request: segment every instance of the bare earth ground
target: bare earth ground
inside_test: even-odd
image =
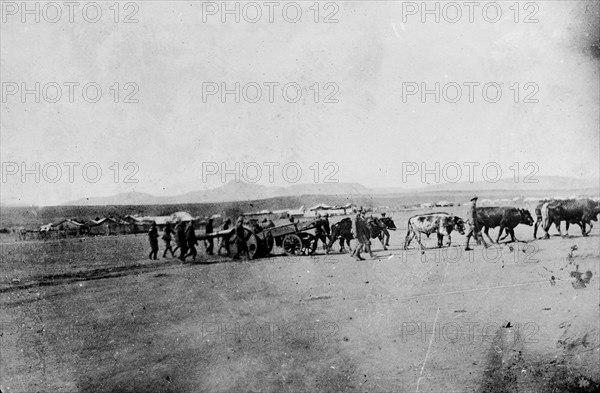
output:
[[[36,243],[3,244],[0,275],[1,333],[0,388],[4,392],[453,392],[593,392],[600,388],[599,281],[600,232],[597,224],[589,238],[582,238],[578,227],[571,229],[569,238],[496,246],[485,255],[481,245],[471,252],[462,251],[465,237],[455,234],[451,249],[429,250],[422,256],[412,243],[410,251],[402,252],[407,218],[415,212],[394,217],[399,230],[392,234],[390,251],[373,242],[378,259],[358,262],[345,253],[307,257],[274,257],[235,263],[222,258],[211,263],[183,264],[173,259],[148,260],[146,236],[129,236]],[[532,240],[532,227],[519,226],[516,231],[518,239]],[[433,236],[426,245],[435,247]]]

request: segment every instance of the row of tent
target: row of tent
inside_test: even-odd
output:
[[[447,201],[440,201],[436,203],[424,203],[420,204],[421,209],[422,208],[445,207],[459,206],[464,205],[468,205],[469,202],[458,203],[454,203]],[[511,199],[498,199],[494,200],[488,199],[482,199],[478,201],[478,205],[492,205],[503,204],[517,201],[521,198],[517,198],[519,197]]]
[[[57,222],[43,225],[39,228],[39,232],[45,233],[49,233],[53,231],[59,231],[66,232],[73,235],[104,235],[123,234],[147,232],[154,221],[161,230],[168,223],[175,225],[179,222],[194,221],[206,221],[204,217],[194,217],[190,214],[186,212],[177,212],[167,216],[143,216],[143,217],[128,215],[123,218],[115,218],[111,217],[97,218],[86,222],[82,222],[76,219],[63,219]],[[218,219],[221,215],[215,215],[210,218]]]
[[[151,224],[137,219],[131,216],[128,216],[122,219],[108,217],[91,220],[86,222],[82,222],[75,219],[63,219],[57,222],[42,225],[38,232],[50,234],[55,231],[64,232],[70,235],[101,235],[122,234],[143,232],[149,229]]]
[[[454,204],[450,202],[446,201],[439,201],[441,202],[433,203],[423,203],[419,206],[422,208],[442,207],[445,207],[454,206]]]

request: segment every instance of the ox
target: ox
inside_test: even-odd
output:
[[[390,230],[395,231],[397,228],[392,218],[393,217],[380,217],[379,220],[384,224],[386,228]]]
[[[543,223],[542,210],[543,205],[548,202],[551,203],[557,202],[559,200],[551,199],[543,199],[545,200],[540,200],[539,204],[535,207],[536,223],[535,221],[534,227],[534,231],[533,235],[534,239],[537,239],[537,232],[540,227],[544,228],[543,227]],[[567,221],[566,226],[566,235],[568,235],[568,231],[570,223],[570,222]]]
[[[545,233],[544,238],[548,240],[550,226],[554,223],[558,230],[560,236],[562,237],[560,226],[561,221],[566,221],[566,235],[568,235],[569,224],[579,224],[583,236],[587,236],[591,231],[593,227],[592,221],[598,221],[598,214],[600,214],[600,202],[594,201],[590,199],[575,200],[573,198],[568,200],[561,200],[546,202],[541,206],[542,223],[542,227]],[[586,224],[589,224],[590,228],[586,232]]]
[[[522,224],[530,226],[534,224],[533,218],[527,209],[521,209],[513,207],[479,207],[477,210],[477,221],[479,228],[483,229],[484,233],[492,243],[497,243],[501,240],[500,237],[505,229],[507,234],[504,238],[510,235],[512,243],[513,242],[517,241],[514,233],[514,229],[517,225]],[[497,238],[495,242],[492,239],[489,234],[489,229],[497,227],[500,226]],[[467,248],[470,238],[472,233],[467,234]]]
[[[416,237],[422,251],[425,248],[421,241],[421,234],[425,234],[428,238],[433,233],[437,233],[438,243],[438,247],[442,247],[444,234],[448,236],[448,246],[451,246],[451,231],[456,230],[462,235],[464,235],[465,226],[464,221],[460,217],[454,216],[444,212],[440,212],[434,213],[414,216],[408,219],[408,229],[405,241],[404,248],[406,250],[412,240]]]
[[[352,234],[352,222],[351,218],[347,217],[336,223],[331,226],[331,234],[329,242],[327,246],[327,252],[330,252],[331,248],[335,242],[335,241],[339,239],[340,248],[340,252],[344,252],[344,242],[348,245],[349,250],[352,251],[350,244],[350,240],[354,238]],[[378,238],[382,244],[385,251],[387,248],[384,243],[383,236],[383,229],[395,230],[396,228],[394,221],[389,217],[384,219],[375,217],[368,217],[367,220],[369,226],[371,238],[373,239]]]

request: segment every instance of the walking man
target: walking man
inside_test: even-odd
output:
[[[217,254],[220,254],[221,250],[221,249],[225,249],[227,256],[231,255],[230,254],[229,243],[230,237],[228,236],[223,236],[221,241],[220,244]],[[222,230],[225,231],[230,229],[230,226],[231,222],[230,218],[226,218],[222,227]]]
[[[245,235],[245,231],[243,225],[243,220],[242,216],[239,216],[236,222],[235,231],[235,235],[236,253],[233,257],[234,261],[240,258],[240,255],[245,255],[249,260],[249,255],[246,242]]]
[[[363,211],[363,216],[365,236],[367,240],[363,249],[368,252],[371,258],[376,258],[372,252],[371,247],[371,238],[373,238],[373,226],[380,228],[375,219],[372,213],[370,215],[368,219],[366,216],[366,211]],[[384,245],[384,250],[387,250]]]
[[[205,241],[207,241],[208,245],[206,249],[207,254],[209,255],[213,255],[213,251],[214,245],[213,238],[209,238]],[[208,235],[213,233],[213,219],[209,218],[205,228],[205,234]]]
[[[194,262],[195,260],[197,255],[197,251],[195,247],[198,243],[197,238],[195,232],[194,223],[193,219],[192,221],[190,221],[188,225],[185,233],[187,242],[187,244],[189,251],[188,256],[189,254],[192,258]]]
[[[153,259],[156,260],[157,258],[158,246],[158,236],[159,238],[156,222],[153,222],[150,229],[148,233],[150,245],[151,247],[151,251],[149,255],[149,259]]]
[[[387,228],[386,219],[386,214],[387,213],[383,212],[381,214],[381,221],[384,225],[382,228],[382,232],[384,239],[384,244],[387,248],[389,245],[390,234]]]
[[[483,243],[484,247],[489,248],[483,237],[481,233],[482,228],[479,225],[477,218],[477,210],[476,205],[478,198],[477,196],[473,196],[470,201],[467,220],[470,225],[470,229],[467,235],[467,241],[465,249],[467,251],[473,250],[469,246],[469,241],[472,235],[476,240],[477,244]]]
[[[319,239],[323,244],[323,248],[327,251],[328,240],[330,233],[330,227],[328,218],[328,214],[327,212],[323,218],[319,213],[317,216],[317,220],[315,229],[316,247],[318,247]]]
[[[174,256],[174,251],[171,246],[171,243],[173,232],[172,228],[170,223],[167,223],[164,230],[164,234],[163,234],[162,238],[165,244],[165,249],[163,254],[163,258],[165,258],[168,251],[170,251],[173,258]]]
[[[352,221],[352,234],[357,241],[357,244],[351,256],[355,257],[356,260],[365,260],[361,257],[360,252],[368,247],[369,236],[369,232],[367,226],[364,216],[364,211],[361,205],[358,210]]]
[[[179,246],[180,251],[180,255],[179,259],[182,261],[185,261],[186,255],[188,250],[187,245],[186,233],[185,228],[185,222],[180,222],[177,226],[176,230],[177,234],[178,248]]]

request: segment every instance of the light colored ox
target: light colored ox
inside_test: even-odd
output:
[[[428,238],[433,233],[437,233],[438,243],[438,247],[443,247],[443,237],[448,235],[448,246],[451,246],[451,233],[455,230],[464,236],[465,230],[465,224],[462,218],[443,212],[432,213],[414,216],[408,219],[408,229],[403,249],[407,249],[411,241],[416,237],[422,251],[425,248],[421,241],[421,234],[425,234]]]

